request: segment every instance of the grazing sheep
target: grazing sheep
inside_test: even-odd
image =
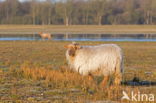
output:
[[[114,83],[115,85],[119,85],[122,79],[123,66],[122,68],[123,60],[122,51],[120,47],[115,44],[105,44],[94,46],[81,46],[75,42],[71,44],[65,46],[66,49],[67,47],[66,56],[67,60],[69,65],[70,65],[70,68],[77,72],[78,72],[82,75],[87,75],[91,76],[96,74],[94,73],[99,73],[103,75],[104,77],[103,81],[102,82],[103,85],[106,86],[107,82],[108,81],[110,76],[113,75],[115,78]]]
[[[51,34],[47,33],[45,33],[39,32],[39,36],[40,35],[42,39],[49,39],[50,41],[51,37]]]

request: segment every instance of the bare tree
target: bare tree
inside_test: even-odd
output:
[[[36,0],[32,0],[31,3],[31,8],[32,20],[32,24],[35,25],[36,23],[36,18],[37,12],[36,14],[37,10],[37,1]]]
[[[102,25],[102,15],[103,17],[106,11],[105,10],[106,3],[106,0],[92,0],[92,6],[94,7],[96,15],[96,20],[98,25]]]
[[[67,25],[76,24],[94,24],[98,25],[107,24],[156,24],[156,0],[58,0],[60,1],[54,0],[43,0],[45,1],[32,0],[21,2],[18,0],[3,0],[5,1],[0,1],[0,24],[34,24],[32,25],[41,24],[49,25],[54,24],[63,24],[69,26]]]
[[[71,19],[70,21],[71,17],[73,6],[73,0],[68,0],[65,2],[64,9],[64,13],[65,21],[65,25],[68,26],[71,21]]]

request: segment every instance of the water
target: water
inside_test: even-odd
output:
[[[156,34],[55,34],[51,35],[53,36],[52,40],[59,41],[156,41]],[[41,37],[39,35],[35,34],[23,34],[19,35],[11,34],[0,34],[0,41],[26,41],[41,40]]]

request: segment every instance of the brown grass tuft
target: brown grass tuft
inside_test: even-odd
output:
[[[58,70],[51,69],[43,67],[37,67],[21,66],[20,70],[19,68],[18,74],[22,75],[24,78],[36,80],[44,80],[48,85],[48,83],[52,83],[54,85],[58,87],[76,87],[74,86],[82,88],[87,87],[89,87],[92,83],[92,87],[93,87],[97,84],[93,83],[93,81],[89,80],[88,76],[82,76],[77,73],[70,71],[69,68],[65,67],[62,67]]]

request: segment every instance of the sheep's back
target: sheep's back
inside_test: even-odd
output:
[[[85,75],[89,73],[89,72],[93,72],[99,69],[101,70],[104,75],[106,75],[110,73],[115,70],[115,66],[117,61],[117,59],[121,59],[122,58],[121,51],[120,47],[114,44],[102,44],[104,45],[94,46],[85,46],[81,48],[83,49],[78,50],[76,54],[77,54],[74,61],[74,69],[80,73],[81,74]]]

